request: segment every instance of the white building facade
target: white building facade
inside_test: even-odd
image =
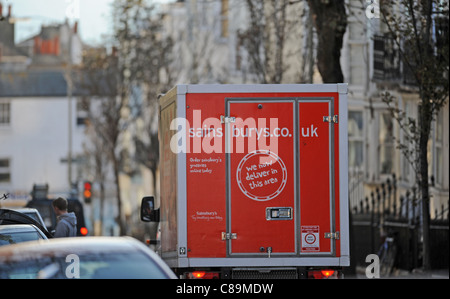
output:
[[[345,82],[349,84],[349,184],[351,207],[355,208],[378,187],[389,179],[392,183],[395,174],[397,198],[412,190],[416,182],[413,169],[405,157],[397,148],[396,140],[405,141],[398,124],[391,116],[386,104],[381,100],[380,93],[390,84],[380,84],[375,65],[377,57],[383,57],[390,54],[377,52],[376,37],[383,34],[383,27],[380,21],[377,0],[372,4],[361,1],[346,1],[348,22],[341,55],[341,63]],[[251,25],[250,13],[246,1],[228,0],[202,1],[198,0],[185,0],[165,5],[164,11],[164,34],[171,36],[175,42],[173,51],[175,60],[173,70],[178,83],[261,83],[251,64],[250,54],[241,37]],[[284,71],[281,83],[321,83],[320,75],[314,65],[315,34],[307,5],[302,1],[291,6],[286,17],[287,22],[285,46],[283,50],[284,63]],[[449,190],[449,105],[447,101],[433,124],[429,146],[429,166],[431,201],[430,209],[432,218],[448,212]],[[418,91],[413,87],[405,85],[389,90],[398,100],[398,104],[410,117],[417,119],[419,103]],[[272,13],[270,6],[266,5],[265,24],[269,24]],[[272,46],[277,42],[273,28],[268,37]],[[270,55],[265,53],[261,48],[261,55]]]
[[[72,27],[67,22],[59,25],[43,26],[40,33],[18,44],[14,44],[14,23],[9,21],[12,9],[0,24],[0,32],[2,36],[0,43],[0,186],[0,194],[9,194],[8,199],[28,199],[34,184],[48,184],[50,193],[68,195],[72,188],[71,183],[76,183],[82,174],[79,166],[83,152],[84,132],[84,120],[86,114],[81,103],[81,92],[72,84],[68,84],[72,79],[70,67],[81,63],[82,43],[77,32],[77,23]],[[72,158],[71,163],[67,163],[70,154]]]
[[[72,179],[75,183],[77,176],[76,157],[82,153],[82,141],[84,137],[84,125],[77,124],[76,108],[76,97],[71,102],[71,126],[69,130],[69,99],[65,96],[60,96],[0,97],[0,110],[4,118],[0,126],[0,138],[2,145],[0,149],[0,167],[2,178],[0,182],[0,193],[11,194],[11,198],[27,198],[34,184],[49,184],[51,193],[66,193],[70,192],[68,159],[69,147],[69,136],[72,135]]]

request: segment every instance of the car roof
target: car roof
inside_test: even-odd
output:
[[[38,222],[44,226],[45,228],[45,224],[39,211],[35,208],[25,207],[21,207],[23,208],[16,208],[10,209],[21,213],[28,215],[26,214],[34,214],[37,216],[38,220]],[[33,216],[32,218],[34,219]]]
[[[34,225],[30,224],[11,224],[9,225],[0,225],[0,233],[9,233],[24,232],[37,231],[37,229]]]
[[[48,258],[67,258],[67,256],[72,254],[81,255],[88,254],[100,256],[104,254],[122,252],[126,253],[139,252],[145,255],[154,262],[156,262],[169,278],[177,278],[173,272],[158,255],[141,242],[131,237],[105,237],[82,237],[60,238],[45,240],[31,241],[0,247],[0,264],[5,263],[23,262],[43,259]]]
[[[23,213],[26,212],[38,212],[38,210],[34,208],[26,207],[22,207],[20,208],[11,208],[11,210],[13,210],[18,211]]]
[[[24,243],[15,244],[8,246],[0,247],[0,262],[3,261],[26,258],[31,258],[35,259],[44,256],[65,257],[70,254],[79,254],[79,255],[92,253],[96,254],[100,253],[117,252],[144,251],[137,240],[136,242],[133,238],[121,237],[74,237],[72,238],[59,238],[42,241],[41,240]]]

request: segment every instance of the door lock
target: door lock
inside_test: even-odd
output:
[[[268,247],[266,248],[262,246],[259,248],[260,252],[267,252],[268,254],[269,259],[271,256],[272,251],[272,247]]]
[[[237,239],[237,234],[235,233],[230,233],[222,232],[221,237],[222,241],[229,240]]]

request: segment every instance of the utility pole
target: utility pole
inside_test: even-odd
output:
[[[72,60],[71,62],[72,56],[72,31],[70,31],[68,50],[66,53],[66,66],[65,77],[67,85],[68,110],[68,155],[67,159],[68,167],[68,180],[69,188],[72,189],[72,121],[73,123],[72,116],[72,93],[73,89],[72,72]]]
[[[68,108],[68,177],[69,187],[73,186],[72,185],[72,89],[73,83],[72,85],[71,66],[71,62],[69,62],[68,67],[68,75],[67,86]]]

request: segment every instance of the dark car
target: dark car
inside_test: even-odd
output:
[[[130,237],[86,237],[84,238],[59,238],[46,241],[36,241],[0,247],[0,279],[27,278],[59,278],[64,279],[68,278],[101,279],[141,279],[145,278],[154,279],[175,279],[176,277],[172,270],[164,263],[158,255],[137,240]]]
[[[53,199],[46,199],[33,199],[27,203],[26,207],[33,208],[37,209],[41,215],[45,223],[48,230],[52,231],[55,229],[57,221],[52,205]],[[77,236],[83,236],[87,235],[87,230],[85,222],[84,211],[82,203],[77,199],[72,198],[68,198],[68,212],[74,212],[77,218]]]

